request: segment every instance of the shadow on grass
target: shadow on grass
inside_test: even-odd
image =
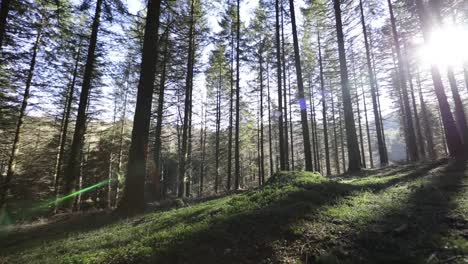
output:
[[[451,164],[438,171],[434,172],[427,182],[423,183],[412,191],[406,203],[397,209],[388,213],[378,220],[348,235],[350,250],[354,254],[335,256],[338,263],[446,263],[464,253],[444,248],[442,237],[448,234],[450,228],[448,214],[456,205],[453,201],[453,197],[461,191],[463,187],[462,181],[465,176],[466,164]]]
[[[425,174],[432,169],[442,164],[438,162],[425,165],[413,172],[382,183],[374,184],[353,185],[330,181],[311,184],[298,184],[299,189],[272,200],[264,206],[250,210],[226,213],[208,205],[188,213],[175,213],[177,217],[168,219],[149,229],[151,233],[162,231],[175,225],[191,225],[209,217],[209,225],[179,237],[175,236],[168,239],[171,241],[160,241],[156,239],[148,239],[134,244],[135,247],[151,247],[152,251],[142,255],[138,252],[120,251],[116,248],[112,253],[107,255],[103,263],[221,263],[259,263],[263,261],[277,262],[271,242],[281,240],[295,240],[294,236],[289,229],[291,225],[303,219],[308,215],[316,213],[321,206],[333,204],[337,199],[351,195],[353,192],[368,189],[377,192],[401,182],[405,182]],[[53,239],[61,239],[66,238],[67,234],[74,231],[82,233],[110,224],[117,219],[108,217],[103,219],[102,224],[95,225],[95,223],[83,227],[66,225],[60,227],[52,228]],[[258,193],[267,192],[268,188],[243,194],[241,198],[253,203],[259,198]],[[403,166],[399,172],[398,168],[387,173],[402,174],[413,170]],[[152,220],[142,216],[134,221],[135,226]],[[230,207],[230,202],[234,206],[239,197],[235,196],[230,198],[226,206]],[[50,233],[44,233],[47,239],[51,240]],[[45,238],[38,236],[33,236],[37,240]],[[102,249],[108,248],[111,244],[106,244]],[[230,208],[223,208],[229,212]],[[359,235],[356,240],[361,240]]]

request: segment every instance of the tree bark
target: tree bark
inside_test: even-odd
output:
[[[15,133],[10,156],[7,169],[7,173],[5,178],[0,186],[0,210],[5,206],[10,188],[11,181],[14,176],[16,172],[16,168],[17,156],[19,152],[19,145],[21,140],[21,136],[24,120],[29,99],[30,95],[30,89],[35,68],[37,55],[41,44],[41,40],[43,31],[46,21],[43,20],[38,30],[37,34],[32,50],[32,55],[27,76],[26,81],[25,88],[21,105],[19,110],[19,114],[18,119],[16,124]]]
[[[188,144],[189,120],[191,119],[192,111],[191,107],[192,105],[193,76],[194,70],[194,4],[195,0],[191,0],[190,17],[189,42],[187,62],[187,71],[185,87],[184,112],[184,117],[182,127],[182,141],[181,154],[179,158],[179,176],[178,197],[180,198],[185,196],[185,190],[187,178],[186,173],[187,157],[188,149]]]
[[[324,80],[323,64],[322,60],[320,32],[318,32],[317,37],[318,46],[319,62],[320,78],[320,82],[322,97],[322,114],[323,124],[324,138],[325,154],[326,170],[326,174],[327,176],[331,175],[330,154],[329,154],[328,131],[327,115],[326,100],[326,94]]]
[[[278,94],[277,99],[278,97],[278,111],[275,112],[278,116],[278,122],[279,150],[280,170],[286,170],[285,148],[284,143],[284,130],[282,112],[282,90],[281,83],[282,79],[281,76],[282,72],[281,67],[281,55],[280,46],[281,48],[280,38],[279,13],[280,15],[279,4],[279,0],[275,0],[275,10],[276,18],[275,31],[275,36],[277,67],[277,76]]]
[[[146,167],[148,140],[148,136],[151,114],[151,108],[153,93],[156,67],[158,50],[158,38],[157,34],[159,26],[159,21],[161,4],[161,0],[148,0],[146,24],[144,36],[140,78],[138,88],[132,135],[132,139],[129,152],[129,156],[123,196],[118,207],[118,211],[122,213],[130,214],[143,211],[145,206],[144,199],[144,187],[146,172]]]
[[[237,12],[236,35],[236,116],[235,139],[235,185],[235,190],[239,190],[240,178],[240,120],[240,0],[237,0]]]
[[[382,122],[378,105],[378,98],[376,92],[376,82],[374,73],[371,61],[371,56],[369,43],[368,39],[362,0],[360,0],[360,4],[361,22],[364,39],[365,43],[366,57],[366,61],[369,78],[369,82],[371,90],[371,94],[372,102],[374,117],[374,121],[376,128],[376,132],[380,163],[381,166],[386,166],[388,163],[388,155],[386,150],[385,143],[383,137],[383,129]],[[370,153],[371,158],[372,160],[372,153]],[[366,121],[367,119],[367,111],[366,113]]]
[[[445,132],[445,136],[450,156],[457,159],[461,159],[465,157],[465,149],[463,145],[462,139],[458,131],[448,103],[447,97],[445,93],[444,87],[439,69],[438,69],[437,65],[433,64],[431,66],[431,74],[437,99],[438,101],[441,114],[441,117]],[[428,19],[428,15],[422,0],[415,0],[416,7],[420,22],[424,40],[427,42],[429,38],[429,34],[430,26]]]
[[[348,71],[346,63],[346,57],[344,43],[344,38],[342,26],[340,0],[334,0],[334,7],[335,15],[338,46],[340,66],[340,71],[343,102],[344,112],[344,117],[345,121],[349,163],[348,164],[348,171],[351,172],[359,171],[361,167],[360,160],[360,152],[356,132],[355,123],[352,106],[349,85],[348,75]]]
[[[86,128],[86,110],[88,106],[89,95],[90,93],[95,61],[96,58],[95,53],[97,42],[97,37],[100,24],[101,9],[103,0],[97,0],[95,12],[93,20],[91,36],[90,38],[87,57],[80,96],[77,119],[75,124],[75,128],[68,163],[65,170],[64,194],[72,192],[74,188],[74,183],[79,173],[80,156],[80,152],[83,146],[84,137]]]
[[[300,108],[303,139],[304,148],[305,168],[306,171],[313,171],[312,157],[310,141],[309,134],[309,130],[307,116],[307,105],[305,97],[302,76],[302,71],[300,57],[300,53],[297,34],[294,5],[294,0],[289,0],[290,8],[293,40],[295,59],[296,73],[298,89],[298,98]]]

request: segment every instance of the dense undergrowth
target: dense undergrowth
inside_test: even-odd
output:
[[[443,160],[433,163],[393,166],[378,170],[369,170],[357,175],[328,179],[315,173],[298,172],[280,173],[269,179],[263,188],[182,207],[156,211],[125,219],[119,219],[110,214],[93,215],[60,223],[20,229],[0,238],[0,262],[11,263],[279,263],[419,263],[462,262],[468,259],[468,204],[467,179],[463,166],[447,165]]]

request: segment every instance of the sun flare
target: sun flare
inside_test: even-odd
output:
[[[468,60],[468,28],[465,28],[454,26],[438,29],[431,32],[429,40],[420,48],[419,55],[422,64],[434,64],[443,67],[460,65]]]

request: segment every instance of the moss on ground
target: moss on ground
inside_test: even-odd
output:
[[[467,257],[468,204],[467,179],[463,168],[446,165],[443,161],[425,164],[396,166],[378,170],[366,170],[360,175],[331,180],[314,173],[300,172],[280,173],[269,179],[263,188],[174,209],[152,212],[126,219],[116,219],[110,214],[100,218],[82,219],[76,226],[71,222],[55,226],[51,224],[40,232],[34,228],[23,232],[10,234],[0,242],[0,262],[13,263],[279,263],[418,263],[463,262]]]

